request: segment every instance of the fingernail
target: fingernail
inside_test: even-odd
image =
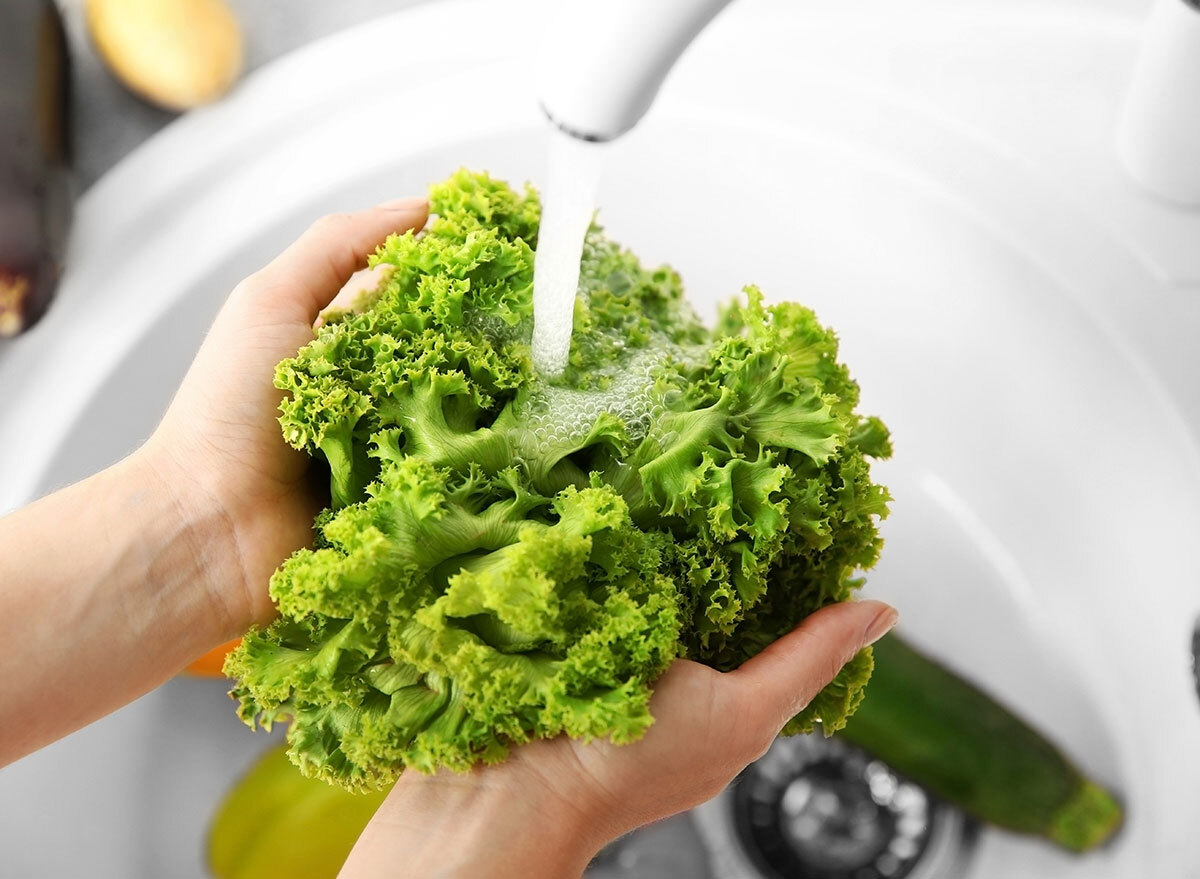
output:
[[[376,207],[384,210],[407,211],[413,211],[427,207],[427,198],[423,196],[408,196],[379,203]]]
[[[864,647],[877,641],[890,631],[896,624],[898,620],[898,612],[892,607],[884,604],[882,609],[878,612],[866,629],[863,641]]]

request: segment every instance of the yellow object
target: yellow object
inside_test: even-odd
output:
[[[385,798],[387,791],[356,794],[303,776],[287,759],[284,748],[278,747],[263,756],[221,802],[211,825],[208,841],[208,866],[214,879],[262,879],[266,877],[302,877],[306,879],[334,879],[365,825]]]
[[[25,307],[25,300],[28,295],[30,286],[27,278],[21,276],[11,277],[0,275],[0,338],[17,335],[23,327],[22,315]]]
[[[243,37],[238,21],[224,0],[88,0],[86,8],[87,27],[100,55],[120,81],[137,94],[167,109],[184,110],[217,99],[231,87],[241,71],[244,51]]]

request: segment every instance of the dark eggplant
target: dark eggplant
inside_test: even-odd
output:
[[[51,0],[0,0],[0,338],[17,335],[37,321],[46,311],[58,282],[72,213],[73,188],[70,170],[69,54],[61,17]]]

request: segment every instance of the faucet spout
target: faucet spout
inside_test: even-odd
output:
[[[542,107],[551,121],[564,131],[585,141],[612,141],[634,127],[647,112],[671,68],[698,34],[731,0],[557,0],[557,13],[545,35],[539,90]]]

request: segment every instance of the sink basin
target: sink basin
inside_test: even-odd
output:
[[[896,496],[884,556],[867,590],[898,605],[908,635],[1037,722],[1090,772],[1123,794],[1129,820],[1114,844],[1080,859],[1005,833],[984,831],[966,871],[970,879],[1200,876],[1200,714],[1191,673],[1191,635],[1200,605],[1195,535],[1200,534],[1200,354],[1200,214],[1151,201],[1126,182],[1111,154],[1111,133],[1146,5],[1140,0],[905,1],[816,4],[740,0],[703,35],[676,70],[644,125],[612,147],[600,196],[601,222],[647,260],[674,263],[703,314],[750,281],[772,298],[802,300],[837,330],[869,411],[893,427],[897,455],[877,471]],[[110,172],[81,202],[69,270],[51,315],[1,354],[0,510],[10,509],[118,459],[149,435],[226,292],[320,215],[420,190],[464,164],[516,181],[542,179],[544,134],[531,86],[531,44],[542,2],[432,3],[329,38],[252,75],[227,102],[183,117]],[[204,828],[218,796],[271,740],[240,727],[220,682],[179,679],[100,722],[0,772],[0,850],[12,876],[202,877]]]

